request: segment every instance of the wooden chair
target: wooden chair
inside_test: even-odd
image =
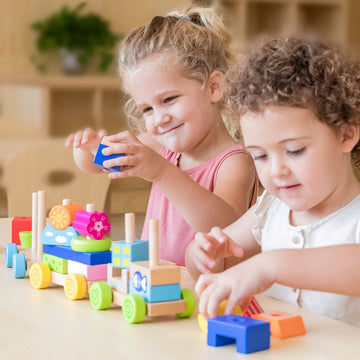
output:
[[[24,121],[20,121],[16,119],[10,119],[0,116],[0,138],[2,139],[7,138],[5,139],[14,138],[18,139],[21,138],[41,138],[45,137],[44,132],[39,128],[35,126],[30,123]]]
[[[63,198],[69,199],[80,204],[85,208],[87,203],[94,203],[97,211],[104,211],[108,191],[110,184],[110,179],[104,174],[91,174],[85,173],[78,169],[74,162],[71,149],[64,148],[64,139],[39,139],[38,143],[30,145],[22,149],[6,161],[4,165],[4,181],[7,195],[8,217],[21,216],[31,216],[32,206],[32,192],[42,190],[47,191],[47,199],[46,206],[48,211],[54,206],[62,203]]]

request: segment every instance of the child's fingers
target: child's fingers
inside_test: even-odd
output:
[[[72,134],[68,136],[65,142],[65,147],[70,148],[73,144],[75,136],[75,134]]]
[[[129,131],[124,131],[117,134],[109,136],[108,140],[111,142],[124,142],[135,143],[139,143],[139,141],[137,137]]]
[[[216,240],[220,243],[224,243],[229,237],[224,233],[220,227],[213,227],[210,232]]]
[[[83,135],[83,131],[78,131],[74,136],[73,147],[80,147],[81,143],[82,145]]]
[[[225,244],[224,250],[224,254],[221,255],[225,256],[225,257],[233,255],[237,257],[242,257],[243,255],[243,251],[241,246],[237,244],[225,233],[224,233],[222,229],[218,227],[214,227],[211,229],[211,233],[216,240],[221,244]]]
[[[97,133],[91,128],[86,128],[83,132],[82,139],[81,143],[84,144],[88,143],[89,141],[94,135],[97,136]]]
[[[242,247],[231,240],[229,243],[229,249],[232,255],[238,257],[242,257],[244,254]]]
[[[208,235],[204,233],[200,232],[199,232],[195,234],[195,240],[198,246],[204,250],[205,251],[209,251],[211,247],[211,243],[208,239]]]
[[[99,136],[101,140],[107,135],[107,131],[103,129],[101,129],[100,131],[99,129],[98,136]]]
[[[211,289],[211,293],[208,298],[206,313],[211,318],[217,316],[219,307],[221,302],[227,298],[227,293],[224,288],[219,287],[215,290]]]

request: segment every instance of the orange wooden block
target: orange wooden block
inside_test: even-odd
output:
[[[176,300],[174,301],[164,302],[146,303],[147,309],[147,315],[151,317],[167,315],[182,313],[186,311],[186,301],[184,300]]]
[[[300,335],[304,335],[306,332],[302,317],[299,315],[295,315],[279,311],[274,311],[272,312],[265,312],[257,314],[251,315],[251,317],[257,319],[269,322],[271,335],[277,338],[283,339]]]
[[[164,261],[166,260],[161,260],[160,264],[155,266],[150,269],[149,265],[149,261],[144,261],[134,262],[130,263],[130,278],[132,278],[136,272],[140,272],[142,276],[146,276],[147,280],[147,284],[151,286],[162,285],[175,284],[179,284],[181,280],[181,267],[177,266],[170,262]]]
[[[77,203],[73,202],[69,205],[57,205],[52,208],[49,213],[49,221],[52,226],[56,229],[59,230],[63,230],[67,228],[67,227],[71,225],[75,218],[75,215],[78,210],[83,210],[82,206]]]

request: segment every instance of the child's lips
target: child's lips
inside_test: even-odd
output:
[[[164,132],[159,133],[162,135],[167,134],[177,129],[183,125],[184,124],[180,124],[178,125],[177,125],[173,127],[163,131]]]
[[[299,184],[294,184],[292,185],[285,185],[279,186],[279,189],[283,191],[290,191],[298,189],[301,185]]]

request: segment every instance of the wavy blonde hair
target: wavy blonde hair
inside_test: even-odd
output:
[[[199,81],[204,86],[213,71],[218,70],[225,74],[234,59],[230,46],[231,38],[222,21],[213,8],[192,7],[185,11],[174,11],[165,16],[156,16],[150,22],[131,31],[121,42],[119,50],[119,74],[123,78],[127,71],[137,66],[141,60],[154,55],[161,57],[162,61],[176,58],[176,64],[185,77]],[[137,133],[145,131],[145,124],[142,114],[137,108],[132,98],[129,97],[125,105],[125,112],[128,118],[130,128]],[[220,105],[223,109],[225,103],[221,101]]]
[[[261,44],[242,57],[232,68],[227,75],[225,94],[232,108],[238,117],[249,111],[254,112],[262,112],[267,106],[290,106],[311,109],[320,121],[324,122],[335,131],[348,124],[360,126],[360,64],[334,45],[324,43],[315,39],[293,38],[275,38]],[[356,166],[360,166],[360,146],[359,141],[352,152],[352,160]]]

